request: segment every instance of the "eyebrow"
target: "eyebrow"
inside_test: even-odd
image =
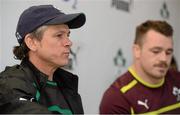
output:
[[[164,49],[161,47],[154,47],[149,50],[159,49],[158,50]],[[173,52],[174,51],[173,48],[169,48],[166,50]]]
[[[167,50],[173,52],[175,51],[171,48],[170,48]]]
[[[54,31],[54,35],[61,34],[66,34],[66,31],[62,30],[60,30],[55,32]],[[67,33],[68,37],[69,36],[71,32],[69,30]]]

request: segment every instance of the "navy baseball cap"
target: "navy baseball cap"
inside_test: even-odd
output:
[[[21,15],[18,22],[16,30],[16,34],[15,32],[18,41],[20,44],[22,43],[26,34],[30,33],[37,29],[39,27],[43,25],[50,25],[63,24],[67,24],[71,30],[72,29],[78,28],[84,25],[86,21],[86,17],[84,13],[83,13],[65,14],[56,8],[51,5],[41,5],[37,6],[32,6],[25,10]]]

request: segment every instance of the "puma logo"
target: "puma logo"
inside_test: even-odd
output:
[[[149,106],[147,104],[148,100],[146,99],[145,98],[145,102],[144,102],[140,100],[137,101],[138,105],[142,105],[147,109],[149,109]]]

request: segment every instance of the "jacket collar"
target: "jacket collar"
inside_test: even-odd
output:
[[[78,77],[75,75],[67,71],[60,68],[58,68],[55,72],[53,76],[53,81],[56,81],[60,86],[61,87],[66,88],[64,89],[68,89],[72,91],[73,92],[71,93],[79,91],[78,90]],[[35,80],[38,87],[41,88],[45,85],[48,79],[48,76],[40,71],[30,62],[28,58],[24,58],[21,63],[21,66],[24,68],[29,68],[27,69],[23,69],[29,73],[31,73],[30,78],[32,75],[34,80]]]
[[[24,70],[24,72],[25,70],[27,74],[28,72],[28,76],[33,78],[33,80],[36,84],[38,89],[40,89],[44,87],[45,86],[48,79],[48,76],[40,71],[30,62],[28,58],[24,58],[21,63],[21,65]]]
[[[60,68],[58,68],[55,72],[55,77],[54,75],[53,80],[59,83],[64,87],[62,88],[66,88],[69,89],[74,92],[78,92],[78,77],[75,75],[71,73]]]

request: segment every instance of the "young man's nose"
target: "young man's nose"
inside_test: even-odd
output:
[[[167,61],[168,57],[167,53],[165,51],[161,53],[160,60],[163,61]]]

